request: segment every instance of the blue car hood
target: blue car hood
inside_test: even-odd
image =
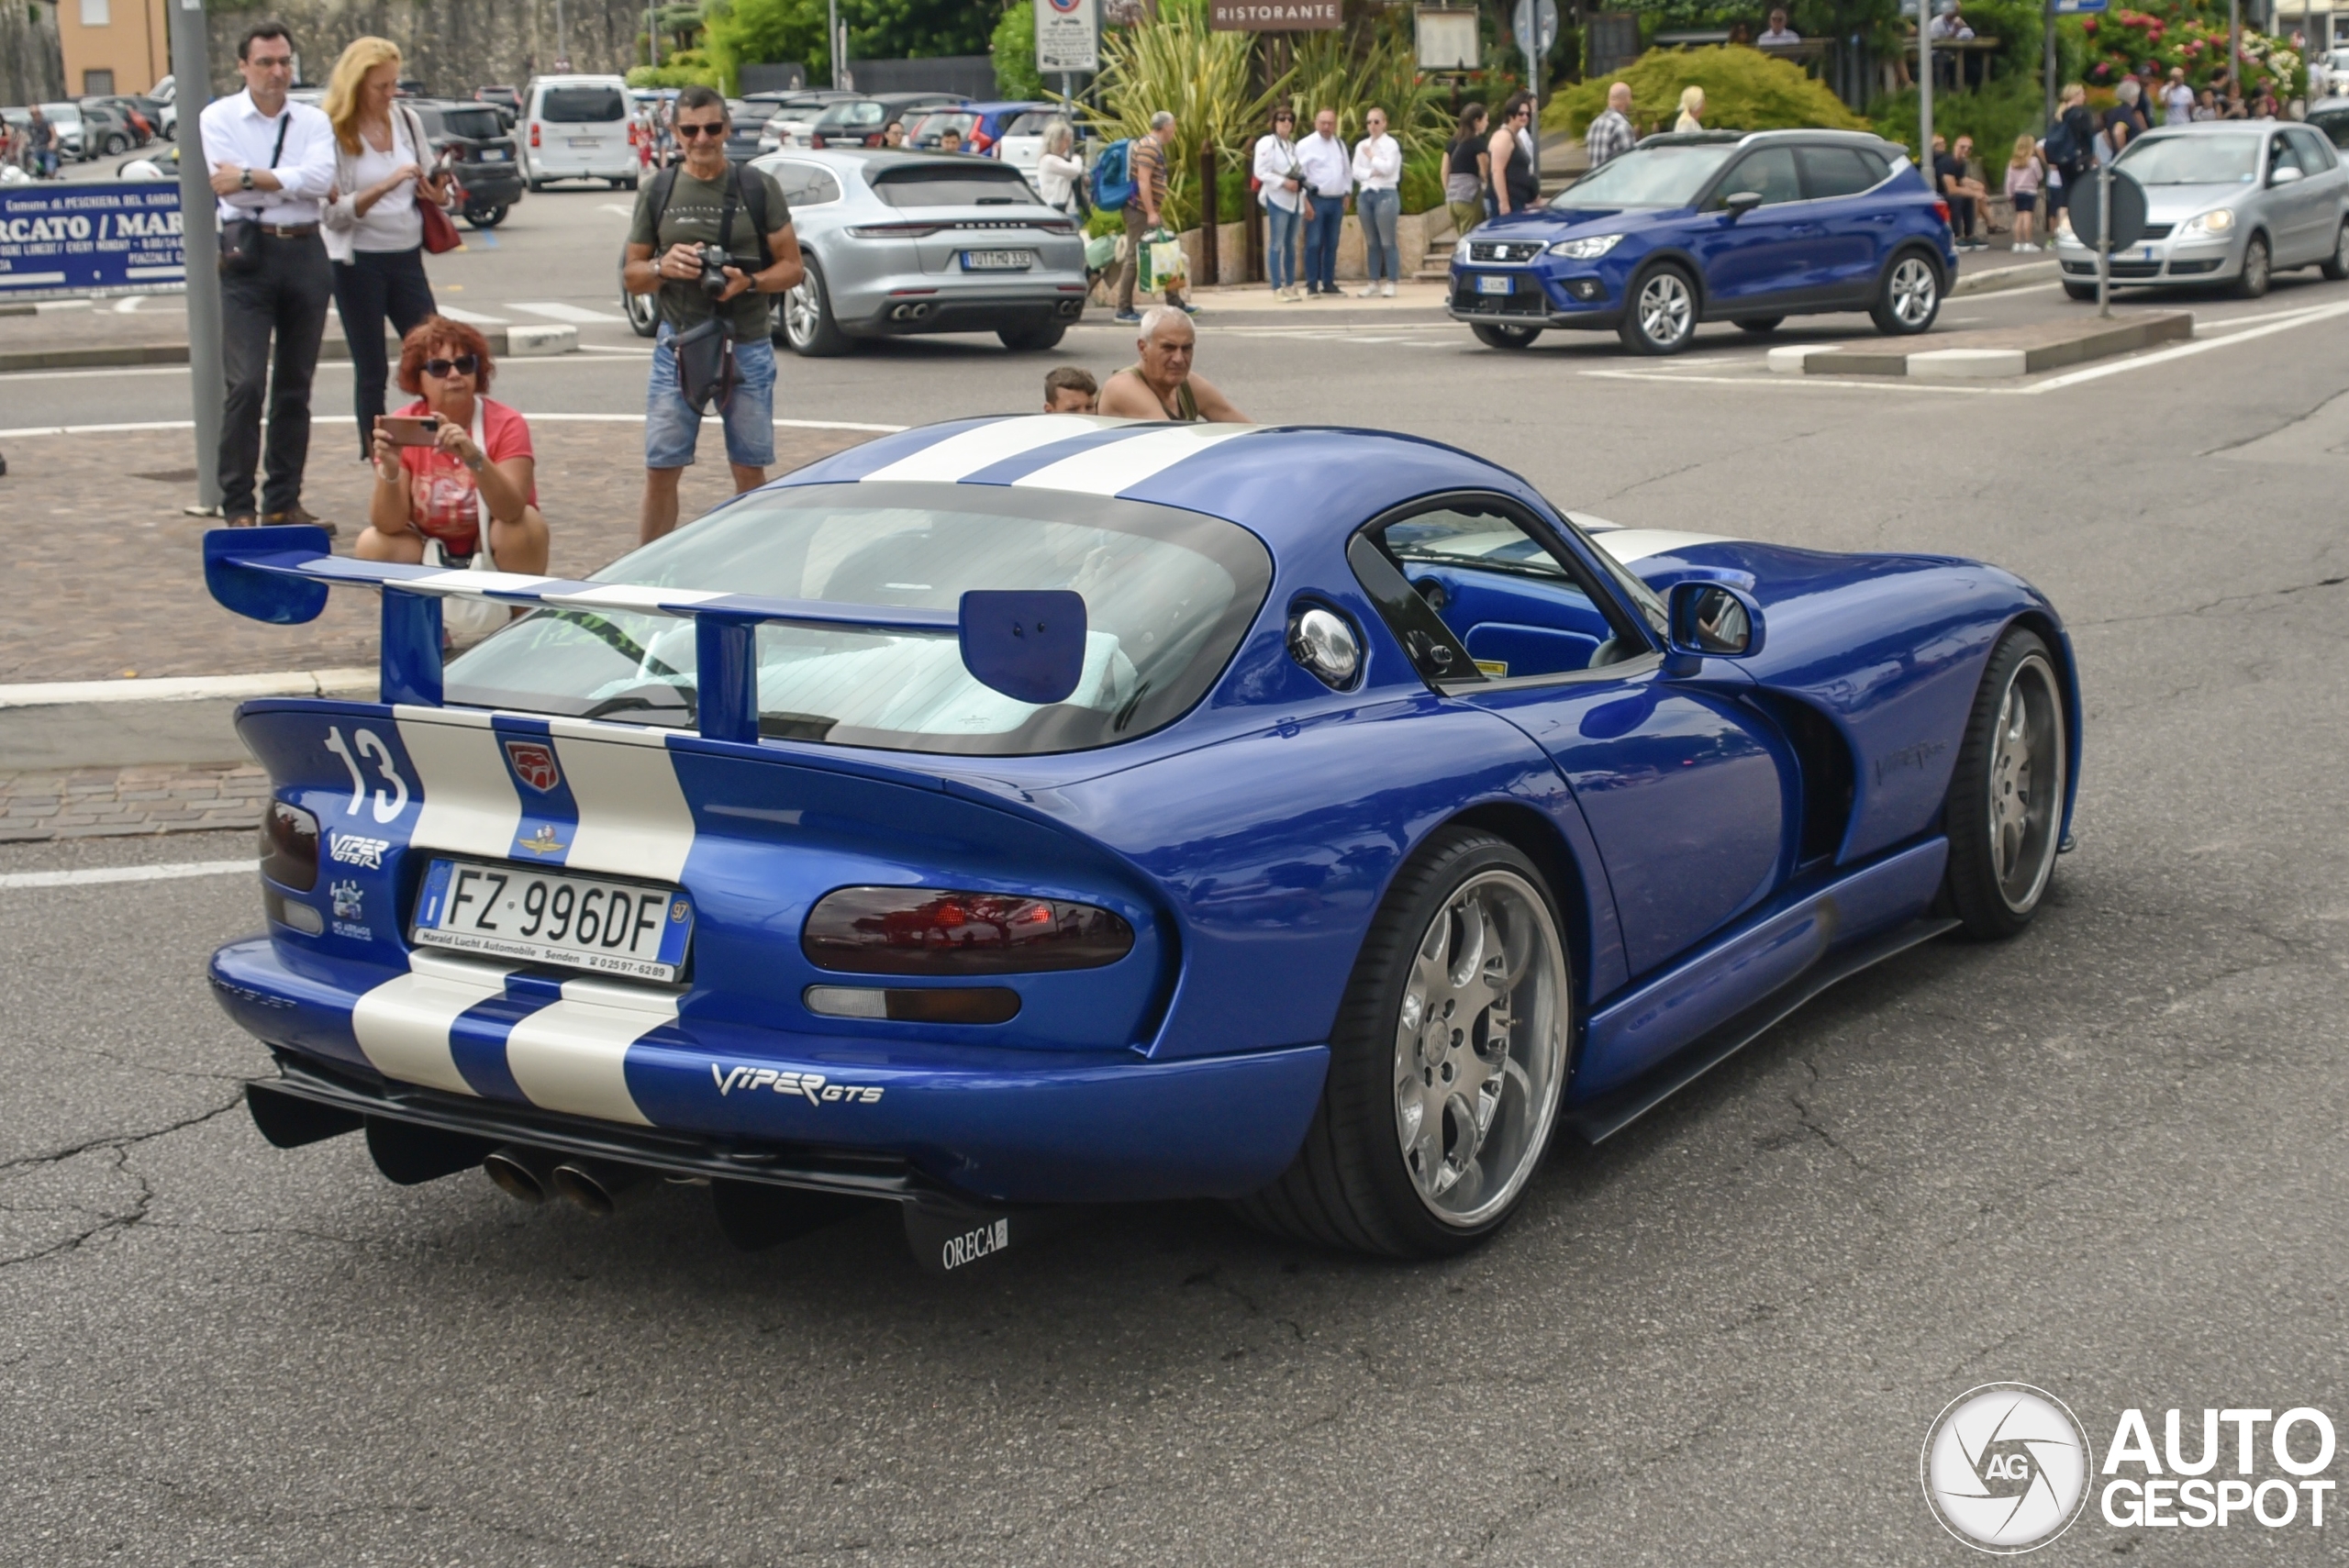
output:
[[[1474,231],[1476,237],[1497,239],[1538,239],[1545,241],[1569,238],[1586,231],[1635,234],[1652,228],[1686,223],[1695,213],[1687,206],[1665,208],[1619,208],[1554,206],[1492,218]]]

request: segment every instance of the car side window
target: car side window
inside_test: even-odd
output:
[[[1808,147],[1798,150],[1804,187],[1810,199],[1826,199],[1858,195],[1873,187],[1885,177],[1881,164],[1873,170],[1856,149],[1837,147]]]
[[[2280,130],[2271,137],[2269,169],[2271,178],[2276,172],[2288,168],[2301,168],[2300,161],[2291,143]]]
[[[1748,191],[1760,194],[1763,206],[1804,199],[1792,147],[1766,147],[1747,154],[1723,180],[1711,205],[1719,208],[1729,195]]]
[[[2311,173],[2329,171],[2338,164],[2331,145],[2325,139],[2312,130],[2301,128],[2290,128],[2283,133],[2298,150],[2300,166]]]
[[[1514,506],[1496,499],[1452,498],[1374,525],[1356,542],[1372,548],[1370,559],[1351,549],[1358,577],[1430,679],[1498,679],[1567,675],[1643,653],[1648,647],[1608,594],[1590,582],[1579,563],[1554,551],[1525,526]]]

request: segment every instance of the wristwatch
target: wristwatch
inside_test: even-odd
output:
[[[240,182],[241,189],[248,192],[253,189],[253,181],[252,171],[249,168],[240,170]]]

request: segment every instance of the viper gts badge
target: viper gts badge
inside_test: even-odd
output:
[[[516,848],[535,854],[554,854],[566,848],[566,844],[556,838],[553,827],[550,824],[541,823],[531,837],[518,840]]]
[[[517,777],[535,791],[544,795],[560,786],[562,775],[552,749],[542,742],[509,740],[504,742],[505,750]]]
[[[804,1095],[811,1103],[875,1104],[885,1093],[880,1086],[828,1084],[825,1074],[740,1066],[725,1073],[718,1063],[711,1062],[711,1073],[722,1097],[738,1086],[750,1090],[771,1088],[774,1093]]]

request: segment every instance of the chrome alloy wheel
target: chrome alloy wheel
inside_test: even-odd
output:
[[[1988,778],[1992,868],[2002,901],[2017,914],[2029,912],[2040,898],[2053,868],[2066,776],[2065,745],[2056,680],[2045,658],[2034,652],[2018,663],[2002,695],[1992,739]]]
[[[785,293],[782,301],[785,332],[794,344],[804,345],[812,340],[819,324],[820,309],[809,281],[804,276],[802,282]]]
[[[1662,349],[1678,345],[1693,328],[1694,299],[1687,282],[1680,273],[1668,268],[1653,273],[1642,285],[1635,306],[1640,329],[1648,341]]]
[[[1480,1224],[1506,1207],[1530,1175],[1547,1142],[1564,1077],[1567,1000],[1563,950],[1546,903],[1538,890],[1513,872],[1494,869],[1469,879],[1445,902],[1418,944],[1396,1022],[1394,1075],[1397,1138],[1405,1168],[1422,1203],[1441,1222],[1465,1228]]]
[[[1931,318],[1937,302],[1937,285],[1932,268],[1920,257],[1909,256],[1895,266],[1890,284],[1890,305],[1896,317],[1905,327],[1917,328]]]

